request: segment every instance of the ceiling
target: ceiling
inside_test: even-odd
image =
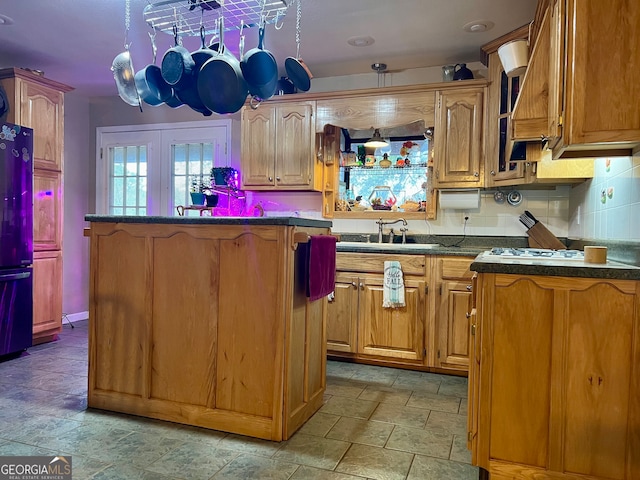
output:
[[[300,0],[302,8],[300,54],[316,78],[366,73],[377,74],[370,66],[374,63],[386,63],[388,73],[415,68],[476,61],[480,60],[480,46],[531,21],[534,17],[537,0]],[[0,26],[0,67],[21,67],[44,71],[46,77],[75,87],[77,93],[89,96],[118,95],[110,67],[115,56],[124,50],[125,36],[125,0],[30,0],[0,3],[0,22],[5,16],[11,19]],[[151,30],[143,15],[145,6],[168,0],[130,0],[131,7],[129,41],[134,68],[140,69],[152,62],[151,45],[148,34]],[[280,30],[276,30],[274,23],[266,26],[265,47],[273,53],[284,75],[284,59],[296,53],[295,32],[296,16],[295,3],[289,2]],[[174,44],[172,35],[160,32],[156,36],[159,64],[165,51]],[[257,45],[257,28],[245,29],[245,51]],[[371,36],[376,41],[371,45],[358,47],[347,44],[348,38]],[[224,43],[237,54],[238,30],[225,33]],[[485,32],[467,32],[462,27],[473,22],[494,25]],[[191,51],[196,50],[200,42],[199,37],[185,36],[182,43]],[[184,9],[188,2],[202,0],[176,0],[174,4]],[[209,18],[218,12],[197,10]],[[221,3],[237,0],[217,0]]]

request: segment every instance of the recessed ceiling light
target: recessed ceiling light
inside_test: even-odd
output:
[[[355,37],[350,37],[347,41],[348,44],[353,46],[360,47],[372,45],[375,41],[373,37],[369,36],[353,36]]]
[[[490,21],[484,20],[480,20],[479,21],[475,21],[467,23],[463,26],[463,30],[467,32],[474,33],[479,33],[487,31],[494,27],[494,23]]]
[[[14,20],[12,18],[5,15],[0,14],[0,26],[5,25],[9,25],[14,24]]]

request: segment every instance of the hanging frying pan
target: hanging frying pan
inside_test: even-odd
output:
[[[194,110],[206,116],[210,116],[212,114],[211,110],[206,107],[202,101],[198,92],[197,81],[200,69],[206,61],[216,55],[214,51],[206,47],[205,42],[205,31],[204,26],[200,26],[201,48],[192,53],[191,56],[194,62],[194,72],[186,86],[181,89],[177,92],[177,97],[184,103]]]
[[[172,87],[165,82],[162,76],[160,67],[155,66],[157,50],[155,39],[156,32],[154,27],[153,34],[149,33],[152,45],[153,59],[153,63],[147,66],[141,70],[135,73],[134,78],[136,88],[142,101],[152,106],[159,106],[172,96],[173,92]]]
[[[194,72],[195,64],[189,51],[181,45],[179,41],[177,25],[174,24],[173,29],[175,45],[164,54],[161,66],[162,76],[167,83],[177,90],[184,88],[188,85],[191,78]]]
[[[296,0],[297,7],[296,12],[296,43],[297,47],[296,52],[296,57],[287,57],[285,61],[285,68],[287,73],[287,77],[291,80],[297,89],[305,92],[309,90],[313,76],[307,66],[301,58],[299,54],[300,46],[300,32],[301,10],[301,0]]]
[[[276,60],[272,53],[264,49],[264,45],[265,25],[262,21],[259,27],[259,37],[258,46],[250,50],[244,55],[241,58],[240,66],[251,95],[263,100],[270,98],[276,93],[278,78],[278,68]]]
[[[212,111],[219,114],[234,113],[240,110],[246,99],[248,92],[248,87],[242,73],[239,60],[224,46],[224,30],[223,17],[219,18],[219,46],[217,54],[207,60],[201,68],[197,80],[198,92],[204,105]]]

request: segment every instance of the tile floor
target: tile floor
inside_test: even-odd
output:
[[[329,361],[327,367],[327,387],[324,405],[290,440],[279,443],[253,439],[242,436],[86,408],[87,358],[87,321],[81,321],[72,330],[66,323],[58,341],[34,347],[20,357],[0,363],[0,455],[72,455],[74,479],[233,480],[261,479],[322,480],[462,480],[479,478],[477,469],[470,465],[470,455],[465,446],[467,382],[465,378]]]

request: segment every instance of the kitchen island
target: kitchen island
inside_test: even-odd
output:
[[[306,242],[311,235],[329,235],[331,222],[293,217],[252,218],[99,216],[88,214],[90,245],[89,366],[88,406],[278,441],[289,438],[322,404],[325,387],[326,346],[325,329],[327,297],[311,303],[305,293]]]
[[[472,343],[469,376],[468,444],[472,452],[472,463],[485,469],[492,479],[603,479],[636,480],[640,474],[640,267],[608,261],[605,265],[571,261],[503,259],[481,253],[470,267],[478,273],[471,316]]]

